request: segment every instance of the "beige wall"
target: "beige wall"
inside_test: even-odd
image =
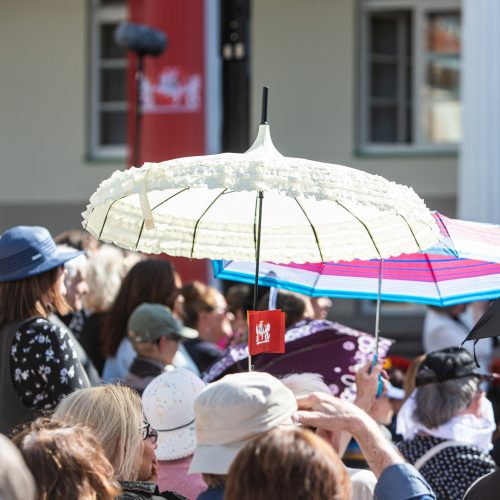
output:
[[[259,122],[261,85],[270,84],[269,118],[275,144],[284,154],[344,164],[382,175],[389,179],[412,186],[423,197],[443,206],[453,206],[456,189],[456,157],[360,157],[355,154],[356,96],[356,17],[355,0],[252,0],[252,43],[253,131]],[[101,180],[109,176],[113,170],[125,167],[122,163],[105,163],[86,162],[87,90],[87,2],[83,0],[2,0],[0,20],[0,149],[1,153],[0,204],[84,204]]]
[[[415,156],[395,156],[361,157],[356,154],[355,129],[356,125],[357,71],[357,48],[356,35],[357,25],[356,0],[253,0],[252,39],[252,121],[254,134],[260,119],[261,87],[267,83],[270,87],[268,116],[274,142],[279,151],[288,156],[296,156],[346,165],[381,175],[390,180],[412,186],[418,194],[426,199],[429,206],[453,215],[455,208],[457,157]]]
[[[0,11],[0,58],[2,65],[0,72],[0,145],[1,156],[0,199],[3,225],[17,217],[9,218],[9,204],[14,211],[23,204],[33,207],[33,219],[38,219],[35,212],[43,205],[74,207],[74,214],[85,203],[101,181],[113,171],[124,167],[123,163],[86,163],[87,91],[88,76],[87,71],[87,0],[2,0]],[[22,212],[29,220],[30,210]]]

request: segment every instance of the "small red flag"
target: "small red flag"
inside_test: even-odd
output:
[[[257,311],[248,311],[247,315],[248,325],[248,343],[250,355],[254,355],[266,352],[277,353],[285,353],[285,315],[280,309],[275,310]]]

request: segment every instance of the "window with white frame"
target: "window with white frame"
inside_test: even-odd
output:
[[[125,50],[117,46],[114,40],[114,30],[120,22],[126,19],[126,0],[90,0],[90,41],[89,74],[90,78],[89,105],[89,127],[88,142],[89,156],[93,159],[113,159],[122,160],[126,157],[127,115],[126,78],[127,61]]]
[[[359,135],[360,147],[363,152],[420,151],[455,151],[461,138],[460,62],[461,40],[461,29],[460,2],[455,0],[360,0],[360,104]]]

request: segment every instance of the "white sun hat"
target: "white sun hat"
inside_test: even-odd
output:
[[[159,460],[174,460],[186,457],[192,454],[196,448],[194,401],[205,386],[204,382],[190,371],[182,368],[178,368],[164,373],[155,378],[145,389],[142,396],[143,410],[146,418],[150,425],[158,431],[158,437],[156,455]]]
[[[270,374],[261,372],[245,372],[225,376],[218,381],[208,385],[196,399],[195,405],[197,444],[188,473],[227,474],[234,459],[247,442],[256,436],[280,425],[292,423],[291,416],[298,410],[294,394],[282,382]]]

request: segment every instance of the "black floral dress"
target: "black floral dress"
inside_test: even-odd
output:
[[[61,399],[75,390],[89,385],[87,377],[74,351],[72,342],[66,333],[56,325],[43,318],[37,318],[23,324],[15,334],[10,353],[10,372],[14,387],[25,406],[38,411],[52,411]]]

